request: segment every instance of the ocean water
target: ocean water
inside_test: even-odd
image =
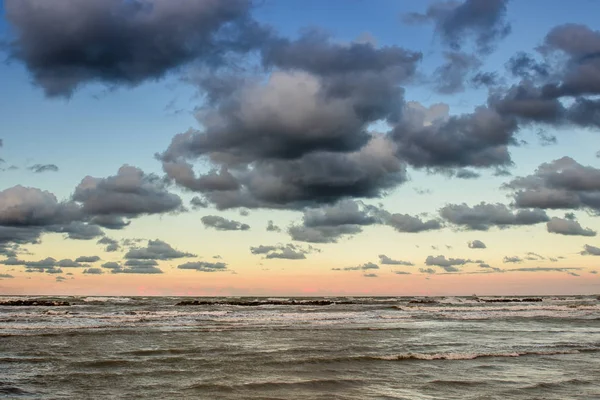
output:
[[[543,297],[541,302],[488,302],[496,298],[441,297],[424,299],[406,298],[324,298],[339,304],[317,305],[311,302],[320,299],[204,298],[199,300],[224,304],[176,305],[186,299],[169,297],[57,297],[43,299],[68,301],[71,307],[0,306],[0,398],[21,399],[424,399],[600,399],[600,300],[595,296],[562,297]],[[0,297],[0,303],[27,298]]]

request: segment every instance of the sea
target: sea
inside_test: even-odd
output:
[[[600,300],[598,296],[492,297],[351,297],[289,298],[226,297],[212,298],[144,297],[0,297],[0,399],[382,399],[480,399],[491,400],[544,399],[600,399]],[[69,306],[12,306],[17,300],[69,302]]]

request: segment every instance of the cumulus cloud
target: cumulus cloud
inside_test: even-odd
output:
[[[264,255],[266,259],[278,259],[299,260],[306,259],[306,255],[317,250],[311,247],[305,248],[292,244],[283,245],[281,244],[277,244],[279,245],[267,246],[262,245],[250,248],[251,253],[257,255]]]
[[[267,33],[250,16],[252,2],[247,0],[218,1],[204,0],[143,0],[139,1],[107,0],[58,0],[51,6],[43,0],[7,0],[4,5],[7,19],[15,28],[15,34],[8,46],[10,56],[23,62],[31,73],[35,82],[42,87],[48,96],[70,96],[78,87],[88,83],[101,82],[111,85],[121,85],[133,86],[148,80],[155,80],[176,69],[193,61],[198,61],[210,66],[223,64],[230,53],[244,53],[256,47]]]
[[[114,252],[119,250],[120,248],[119,243],[118,241],[105,236],[98,240],[97,243],[98,244],[106,245],[105,250],[107,252]]]
[[[95,216],[115,216],[133,218],[143,215],[158,214],[175,211],[181,208],[182,202],[179,196],[168,192],[158,176],[144,173],[141,169],[124,164],[118,171],[116,175],[105,178],[96,178],[89,176],[85,177],[77,187],[73,195],[73,199],[82,204],[82,208],[85,213]]]
[[[180,251],[175,249],[167,243],[158,239],[154,240],[149,240],[146,247],[131,247],[124,257],[125,259],[152,260],[168,260],[187,257],[196,257],[195,254]]]
[[[182,264],[177,267],[179,269],[190,270],[194,270],[200,272],[216,272],[223,271],[227,270],[227,264],[222,262],[213,263],[207,262],[202,262],[190,262]]]
[[[441,229],[442,225],[437,219],[423,220],[419,217],[412,216],[407,214],[398,214],[400,213],[391,214],[383,211],[382,215],[385,223],[399,232],[416,233],[425,231]]]
[[[600,169],[589,166],[583,166],[570,157],[564,157],[548,163],[541,164],[532,175],[517,178],[504,185],[504,189],[513,190],[515,205],[519,207],[534,207],[544,209],[587,209],[596,212],[600,211]]]
[[[537,209],[512,211],[505,205],[499,203],[495,204],[485,203],[483,202],[479,204],[471,207],[466,204],[451,204],[444,207],[440,210],[440,215],[449,222],[463,228],[471,230],[480,230],[484,231],[494,226],[505,228],[510,226],[525,225],[531,225],[549,221],[548,215],[542,210]]]
[[[81,256],[76,258],[75,262],[80,263],[94,263],[101,260],[99,256]]]
[[[281,228],[279,226],[275,225],[273,221],[269,219],[266,230],[270,232],[281,232]]]
[[[586,228],[584,228],[576,221],[568,219],[564,219],[553,217],[547,224],[547,229],[549,233],[555,233],[563,235],[580,236],[596,236],[596,231]]]
[[[432,268],[419,268],[419,272],[423,273],[424,274],[434,274],[437,272]]]
[[[600,248],[590,245],[585,244],[587,245],[584,245],[584,250],[580,253],[583,255],[587,255],[600,256]]]
[[[143,263],[133,263],[137,265],[133,265],[124,267],[120,264],[116,262],[108,262],[103,264],[102,263],[102,268],[110,270],[112,274],[161,274],[164,272],[162,270],[154,265],[151,265]],[[133,261],[132,259],[128,261]]]
[[[436,256],[428,256],[425,261],[425,264],[429,266],[437,266],[443,268],[447,272],[456,272],[460,270],[454,266],[459,266],[474,262],[470,259],[454,258],[450,258],[446,259],[446,257],[442,255]]]
[[[201,220],[205,227],[212,228],[223,231],[233,231],[237,230],[244,231],[251,229],[249,225],[233,220],[227,219],[220,216],[209,215],[207,216],[202,216]]]
[[[352,266],[341,268],[333,268],[333,270],[354,271],[362,271],[375,270],[380,269],[378,265],[371,262],[369,262],[356,266]]]
[[[470,242],[468,242],[468,247],[472,249],[483,249],[487,248],[487,247],[484,242],[483,242],[479,240],[474,240]]]
[[[523,259],[517,256],[505,256],[503,260],[504,263],[522,263],[523,261]]]
[[[493,49],[496,42],[507,36],[511,30],[511,26],[506,20],[508,0],[466,0],[462,2],[449,1],[435,2],[430,5],[424,13],[411,13],[404,16],[404,21],[411,24],[431,23],[435,25],[436,34],[440,35],[442,41],[452,49],[460,50],[466,41],[472,39],[479,52],[487,53]]]
[[[57,165],[52,164],[36,164],[28,168],[31,171],[35,173],[54,172],[58,172],[59,169]]]
[[[380,263],[384,265],[395,265],[410,266],[414,266],[414,263],[408,261],[398,260],[393,259],[385,255],[382,254],[378,256],[380,260]]]
[[[100,268],[95,267],[91,268],[88,268],[84,270],[83,269],[83,274],[95,275],[99,275],[104,273],[104,271]]]

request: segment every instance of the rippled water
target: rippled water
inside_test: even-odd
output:
[[[180,298],[134,298],[64,297],[59,299],[72,303],[70,307],[26,307],[0,306],[0,398],[35,399],[369,399],[600,399],[600,301],[594,296],[544,297],[542,302],[489,303],[490,298],[433,298],[431,303],[416,303],[410,298],[352,298],[326,299],[355,303],[318,306],[301,302],[316,300],[288,299],[201,299],[223,303],[273,300],[289,304],[246,306],[227,304],[179,306]],[[17,299],[0,296],[0,303]]]

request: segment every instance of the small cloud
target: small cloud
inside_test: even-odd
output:
[[[488,247],[482,241],[478,240],[474,240],[470,242],[468,242],[468,247],[472,249],[484,249]]]
[[[600,256],[600,248],[586,244],[585,246],[584,244],[584,250],[579,254],[586,255]]]
[[[377,274],[373,273],[367,273],[363,274],[363,277],[372,278],[377,278],[378,276]]]
[[[225,218],[219,216],[211,215],[200,218],[205,227],[209,228],[213,228],[217,230],[224,231],[245,231],[250,229],[250,225],[233,220],[229,220]]]
[[[95,268],[96,267],[92,268],[84,269],[83,274],[96,275],[102,274],[104,273],[102,269],[100,268]]]
[[[504,263],[520,263],[524,260],[519,257],[517,256],[508,257],[510,256],[505,256],[503,260]]]
[[[381,254],[380,256],[379,254],[380,263],[386,265],[395,265],[410,266],[414,266],[414,263],[408,261],[400,260],[396,260],[389,257],[385,255]]]
[[[278,226],[276,226],[272,220],[269,220],[267,226],[266,230],[272,232],[281,232],[281,228]]]
[[[227,271],[227,264],[222,262],[213,263],[209,262],[203,262],[200,261],[196,262],[190,262],[180,265],[176,268],[184,270],[192,270],[200,272],[212,272]]]
[[[32,166],[27,169],[35,173],[53,172],[57,172],[60,170],[59,169],[56,165],[52,164],[36,164]]]

